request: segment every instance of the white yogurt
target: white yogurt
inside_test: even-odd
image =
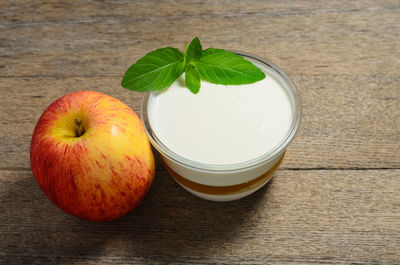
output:
[[[287,92],[277,74],[260,64],[255,64],[266,73],[266,78],[256,83],[244,85],[219,85],[201,81],[200,93],[194,95],[185,86],[183,75],[167,89],[151,94],[148,103],[148,115],[151,128],[159,140],[169,149],[179,155],[197,162],[218,165],[234,164],[251,160],[263,155],[277,146],[284,140],[293,122],[294,110]]]

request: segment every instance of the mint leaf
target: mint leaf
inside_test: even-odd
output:
[[[200,75],[196,68],[192,65],[190,64],[186,66],[185,73],[185,82],[187,87],[192,93],[196,94],[199,92],[200,86]]]
[[[265,78],[265,73],[258,68],[253,64],[242,57],[232,52],[219,49],[210,48],[203,51],[199,38],[195,37],[191,42],[188,48],[185,42],[185,54],[175,48],[168,47],[155,50],[150,52],[140,59],[127,70],[121,82],[121,86],[136,91],[143,92],[151,90],[160,90],[169,86],[179,77],[185,72],[185,83],[189,90],[195,94],[199,92],[201,83],[201,79],[217,84],[232,85],[248,84],[256,82]]]
[[[202,47],[200,41],[196,36],[191,42],[186,52],[185,57],[185,62],[187,66],[193,58],[194,59],[196,60],[199,59],[202,55]]]
[[[152,90],[160,90],[171,85],[184,71],[184,54],[176,48],[168,47],[167,48],[163,48],[152,51],[140,59],[127,70],[121,82],[121,86],[128,89],[141,92]]]
[[[253,83],[261,80],[265,78],[265,73],[250,62],[232,52],[219,49],[210,48],[203,51],[201,58],[192,62],[195,66],[200,74],[201,79],[217,84],[232,85],[236,85]]]

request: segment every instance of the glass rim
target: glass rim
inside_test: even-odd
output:
[[[185,167],[191,168],[200,171],[212,173],[225,173],[242,171],[247,169],[256,167],[266,163],[274,159],[279,154],[285,150],[287,146],[291,143],[299,129],[301,120],[301,102],[300,95],[295,84],[284,71],[274,64],[257,56],[242,52],[231,50],[231,51],[252,61],[255,61],[262,64],[280,76],[285,83],[283,86],[291,99],[290,99],[294,112],[294,114],[291,126],[287,133],[281,142],[264,154],[253,159],[237,163],[229,164],[213,164],[198,162],[184,157],[174,152],[162,143],[152,129],[149,121],[147,107],[148,100],[152,92],[151,91],[143,93],[141,105],[141,119],[148,137],[152,145],[160,154]]]

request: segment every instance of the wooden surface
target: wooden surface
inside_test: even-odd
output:
[[[0,264],[110,264],[173,263],[266,264],[400,264],[400,1],[394,1],[149,1],[12,1],[0,0]],[[200,37],[204,47],[228,48],[256,54],[277,64],[289,74],[300,90],[303,104],[303,120],[298,136],[288,149],[285,160],[270,184],[251,196],[231,203],[218,203],[201,200],[184,191],[168,175],[157,157],[156,177],[150,192],[139,207],[119,220],[107,223],[93,223],[80,220],[59,210],[42,194],[31,173],[29,162],[29,147],[32,131],[40,115],[51,102],[70,91],[94,90],[106,93],[123,101],[139,113],[140,95],[120,88],[120,80],[127,67],[150,50],[166,46],[181,47],[195,36]]]

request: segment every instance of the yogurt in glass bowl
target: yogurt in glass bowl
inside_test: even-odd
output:
[[[300,97],[295,85],[291,80],[280,68],[265,60],[242,52],[234,52],[254,64],[267,74],[264,79],[255,83],[242,85],[220,85],[202,81],[199,94],[192,94],[185,86],[184,76],[179,77],[170,87],[163,90],[144,93],[142,98],[141,117],[151,143],[158,151],[166,169],[178,184],[193,194],[204,199],[219,201],[229,201],[242,198],[258,190],[270,180],[284,158],[286,148],[294,138],[299,128],[301,119],[301,108]]]

